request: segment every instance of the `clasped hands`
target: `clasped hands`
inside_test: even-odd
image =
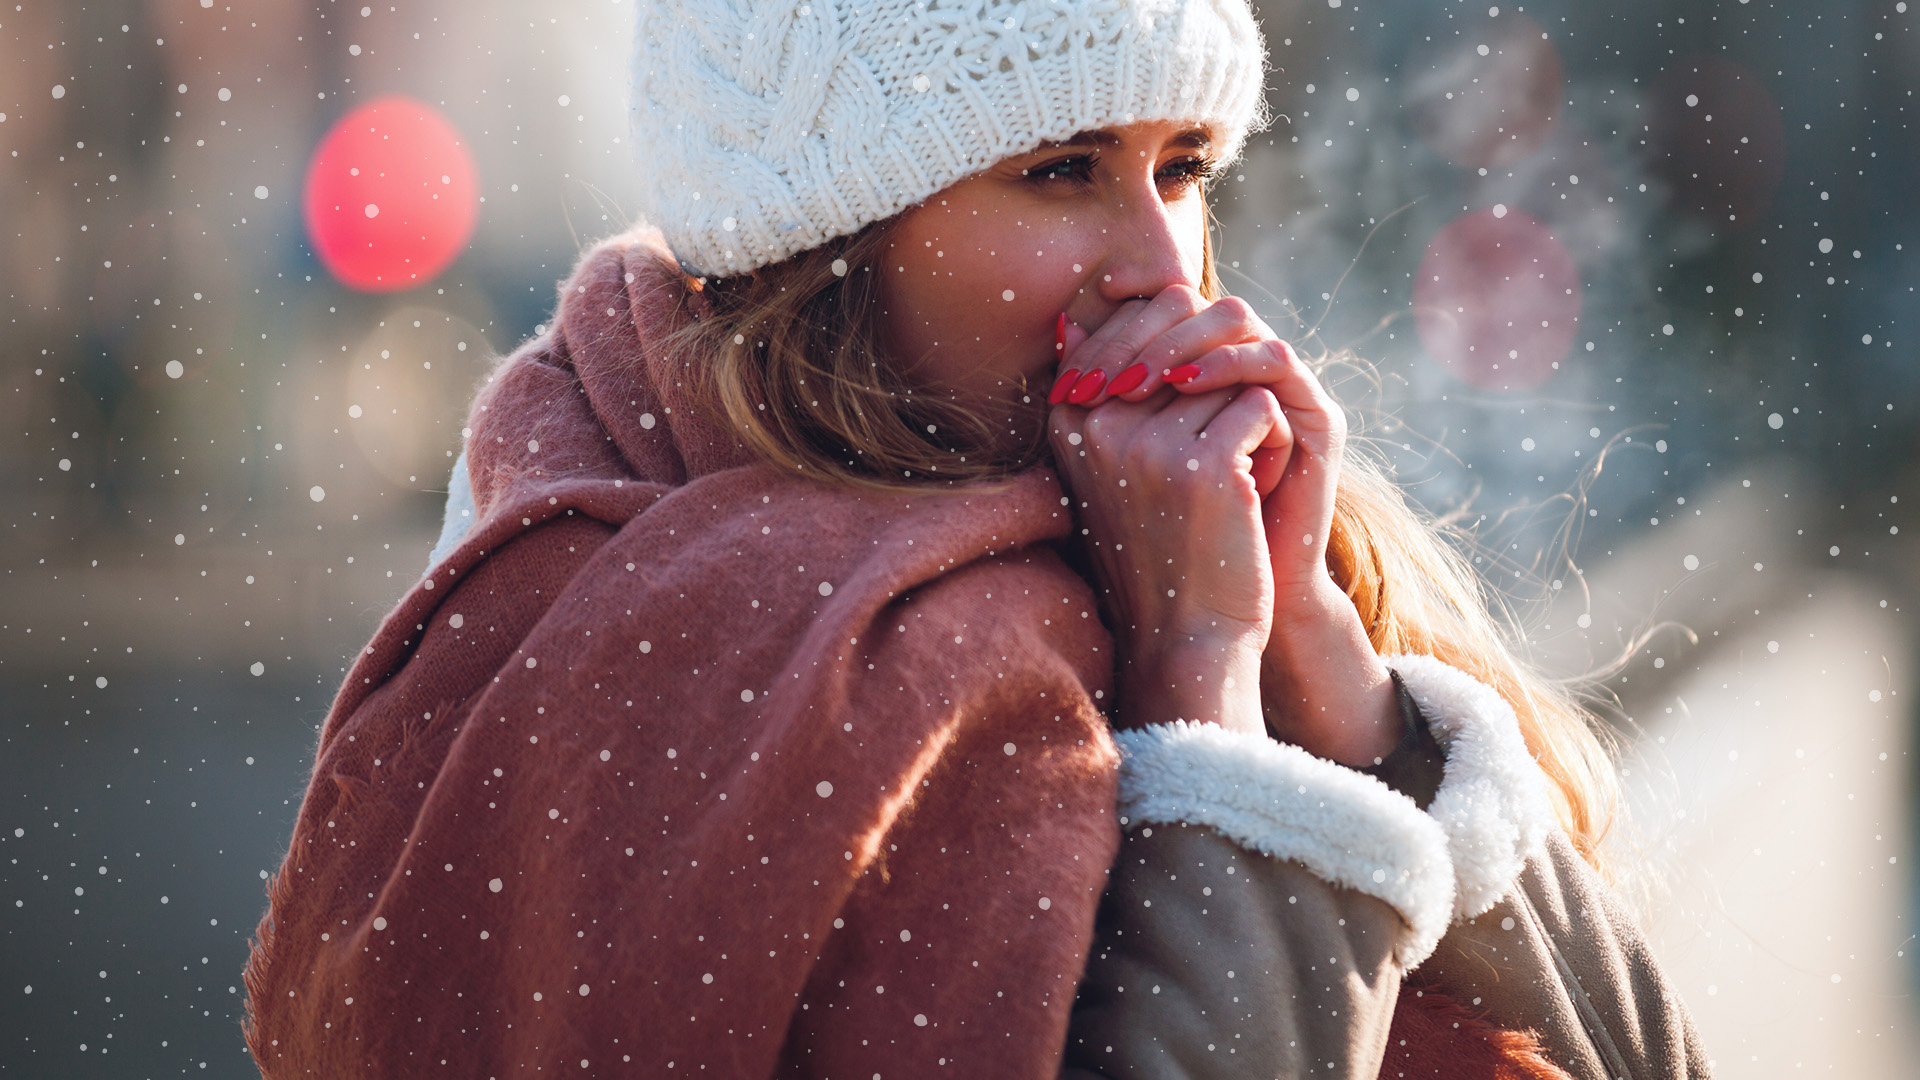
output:
[[[1332,760],[1364,767],[1385,756],[1399,740],[1400,726],[1389,675],[1371,646],[1354,606],[1327,573],[1325,558],[1347,428],[1344,413],[1297,354],[1238,297],[1209,302],[1188,286],[1174,285],[1149,300],[1128,300],[1089,334],[1061,314],[1056,343],[1061,369],[1051,395],[1050,436],[1055,458],[1071,497],[1119,650],[1116,723],[1129,727],[1180,719],[1217,723],[1234,731],[1270,734]]]

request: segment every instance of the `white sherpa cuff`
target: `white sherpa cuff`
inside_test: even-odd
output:
[[[1397,909],[1411,930],[1396,947],[1396,958],[1409,971],[1431,954],[1452,919],[1454,870],[1449,861],[1447,836],[1435,819],[1420,811],[1410,799],[1375,779],[1266,736],[1235,733],[1211,724],[1178,722],[1116,733],[1123,755],[1119,785],[1119,811],[1128,823],[1201,824],[1249,849],[1303,865],[1324,880],[1377,898]]]
[[[1554,819],[1543,774],[1524,743],[1513,708],[1494,689],[1465,673],[1430,656],[1404,655],[1383,658],[1412,696],[1445,754],[1444,779],[1426,812],[1443,827],[1454,874],[1453,918],[1472,918],[1487,911],[1510,891],[1528,859],[1541,853]]]

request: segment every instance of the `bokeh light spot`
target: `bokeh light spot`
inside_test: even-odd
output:
[[[313,154],[306,174],[304,208],[308,234],[322,262],[340,282],[363,292],[391,292],[422,285],[444,271],[467,245],[478,215],[478,184],[474,163],[461,135],[447,119],[427,104],[401,96],[385,96],[352,110],[333,126]]]
[[[1434,237],[1419,268],[1414,290],[1417,327],[1426,352],[1454,375],[1482,389],[1527,389],[1544,381],[1569,351],[1577,331],[1581,305],[1581,284],[1571,256],[1545,225],[1524,212],[1509,207],[1502,217],[1487,209],[1460,216]]]

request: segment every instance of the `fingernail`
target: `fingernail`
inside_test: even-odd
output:
[[[1078,370],[1067,370],[1061,374],[1048,395],[1049,404],[1059,404],[1065,401],[1080,374]]]
[[[1168,383],[1174,385],[1180,385],[1191,381],[1199,376],[1201,370],[1198,365],[1191,363],[1186,363],[1172,369],[1166,373],[1165,378]]]
[[[1104,371],[1096,369],[1083,375],[1073,385],[1066,399],[1071,403],[1082,404],[1096,396],[1104,385],[1107,377]]]
[[[1066,345],[1066,336],[1067,314],[1063,311],[1057,314],[1055,330],[1055,348],[1057,356],[1063,356]]]
[[[1114,379],[1108,390],[1110,395],[1118,395],[1126,393],[1138,387],[1146,378],[1148,374],[1148,369],[1144,363],[1137,363],[1124,371]]]

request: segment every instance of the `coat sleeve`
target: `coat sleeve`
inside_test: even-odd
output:
[[[1686,1008],[1658,965],[1639,927],[1557,825],[1509,712],[1491,688],[1430,657],[1396,657],[1389,661],[1446,749],[1446,779],[1429,809],[1447,832],[1455,869],[1456,903],[1452,925],[1415,980],[1484,1009],[1488,1020],[1506,1029],[1534,1031],[1546,1056],[1576,1077],[1614,1080],[1706,1077],[1710,1064]]]
[[[1708,1058],[1687,1010],[1658,964],[1638,927],[1562,833],[1554,831],[1541,854],[1529,860],[1515,890],[1484,913],[1456,924],[1415,976],[1418,985],[1436,988],[1456,1000],[1478,1002],[1490,1021],[1504,1028],[1533,1031],[1547,1057],[1581,1080],[1699,1080],[1711,1074]]]
[[[1583,1077],[1704,1076],[1693,1030],[1637,934],[1555,827],[1542,776],[1525,746],[1513,713],[1490,687],[1429,657],[1389,657],[1408,730],[1395,754],[1363,774],[1265,739],[1176,724],[1122,735],[1121,810],[1128,830],[1100,910],[1095,943],[1073,1017],[1064,1075],[1167,1077],[1328,1075],[1371,1079],[1379,1074],[1403,977],[1471,1003],[1499,1028],[1540,1031],[1548,1057]]]
[[[1121,808],[1127,831],[1096,921],[1096,936],[1071,1023],[1063,1075],[1168,1078],[1317,1075],[1371,1079],[1378,1075],[1403,974],[1431,952],[1452,911],[1452,872],[1442,828],[1407,796],[1377,779],[1262,737],[1234,735],[1209,725],[1174,724],[1122,734]]]

